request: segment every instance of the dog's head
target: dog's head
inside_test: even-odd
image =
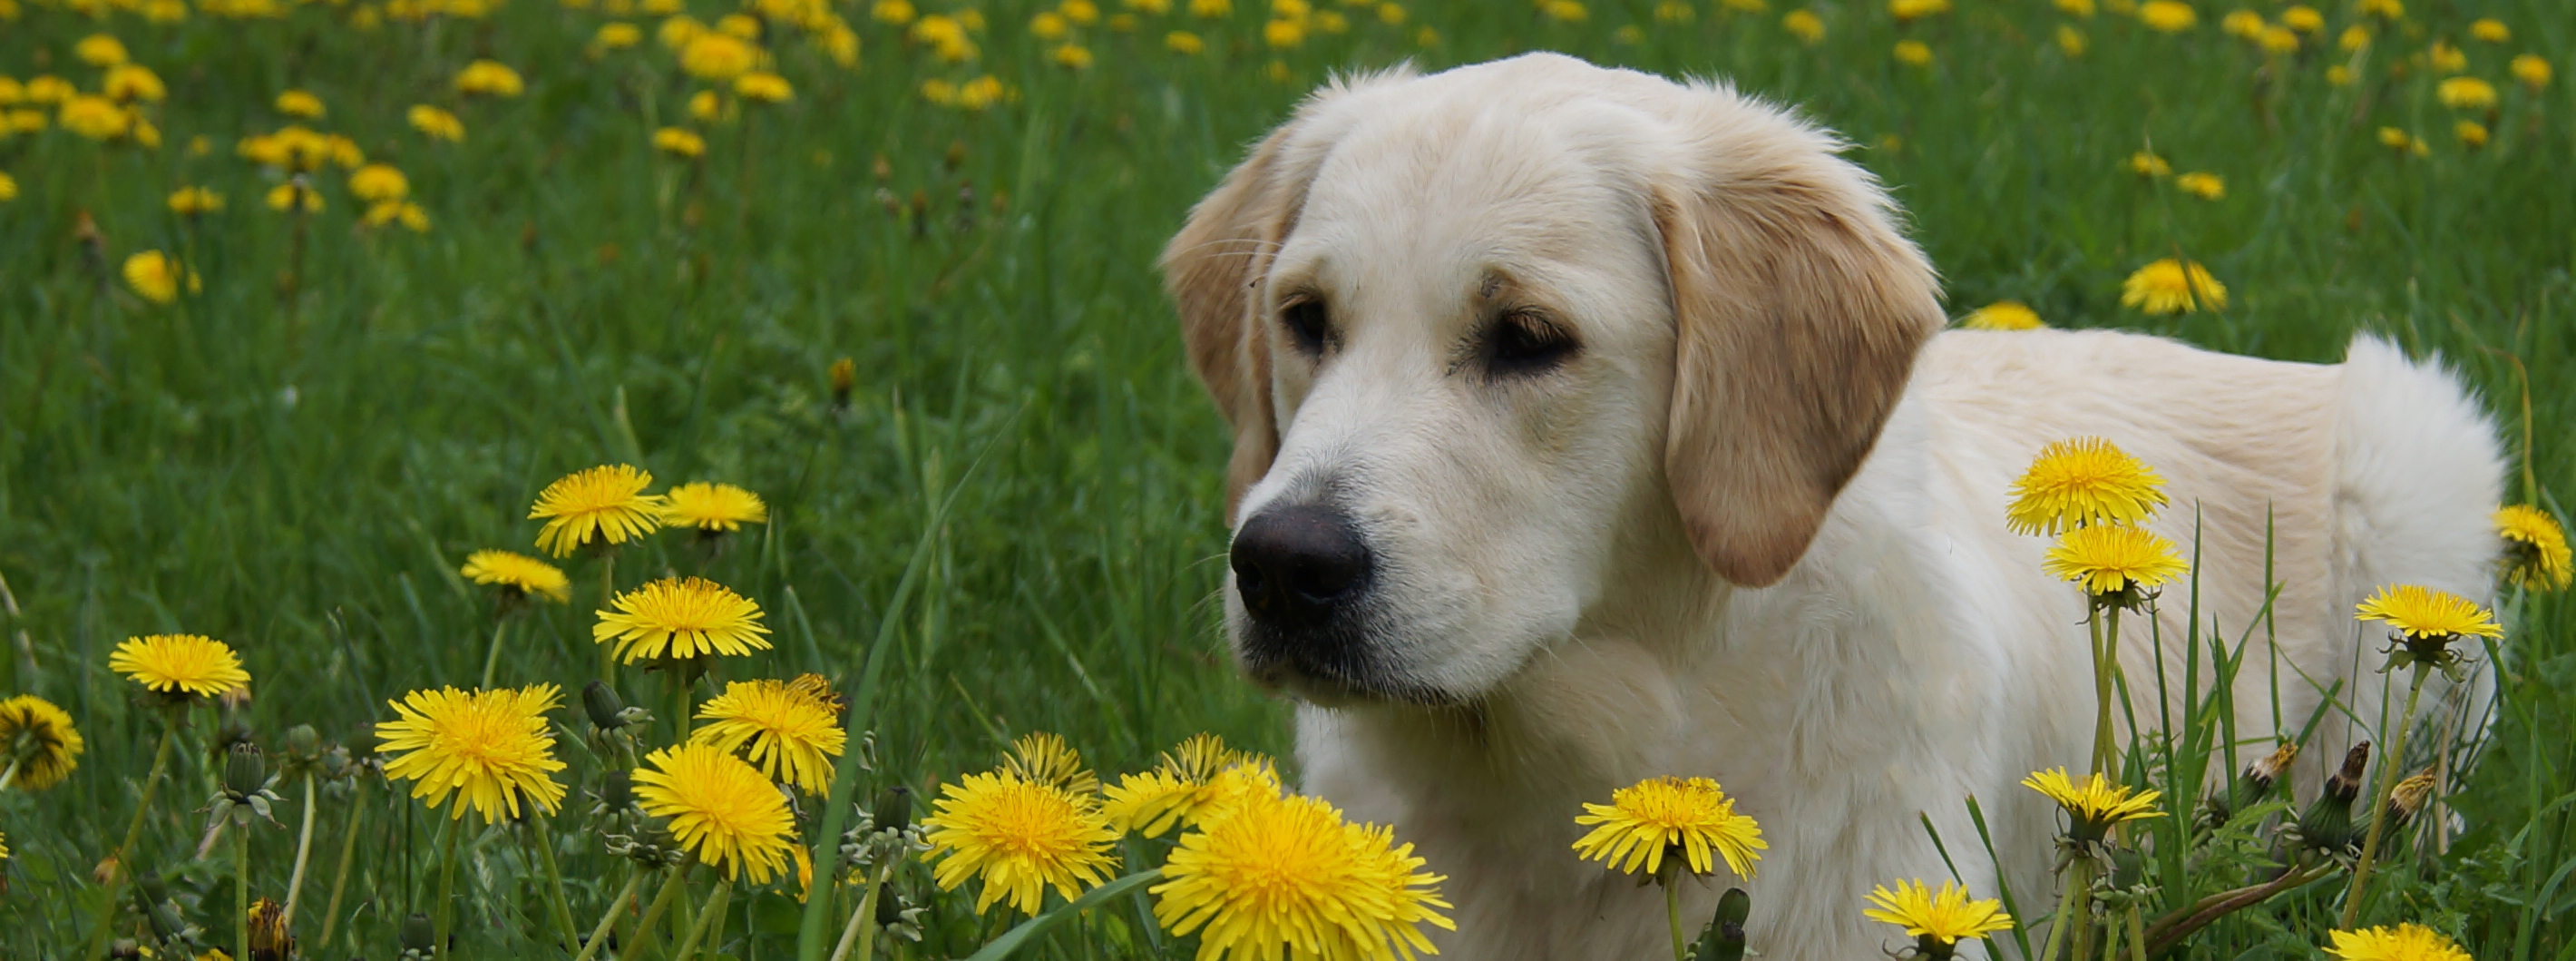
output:
[[[1314,95],[1196,207],[1162,258],[1193,365],[1237,435],[1226,479],[1235,531],[1225,608],[1237,658],[1254,679],[1318,700],[1464,701],[1482,694],[1575,627],[1647,534],[1685,543],[1727,583],[1768,586],[1796,564],[1900,395],[1917,347],[1942,324],[1932,269],[1895,228],[1891,206],[1870,175],[1838,157],[1833,136],[1718,85],[1686,85],[1548,54],[1416,77],[1399,71],[1336,84]]]

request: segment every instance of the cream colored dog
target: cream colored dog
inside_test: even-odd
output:
[[[1780,961],[1869,959],[1902,939],[1860,913],[1873,884],[1949,876],[1917,817],[1931,816],[1978,896],[1998,889],[1963,805],[1980,798],[2023,910],[2045,913],[2056,815],[2018,780],[2038,767],[2084,764],[2094,713],[2078,591],[2040,572],[2046,540],[2006,530],[2007,486],[2047,442],[2104,436],[2162,471],[2174,502],[2151,526],[2191,550],[2197,523],[2202,621],[2236,637],[2262,607],[2267,521],[2275,536],[2281,713],[2295,731],[2339,678],[2358,717],[2375,717],[2381,679],[2351,606],[2378,585],[2402,580],[2485,597],[2501,466],[2490,423],[2450,377],[2365,337],[2340,367],[2251,360],[2116,332],[1945,332],[1933,269],[1899,231],[1889,200],[1828,133],[1733,91],[1536,54],[1424,76],[1397,71],[1339,82],[1315,94],[1200,203],[1163,258],[1194,365],[1237,434],[1228,476],[1236,531],[1225,613],[1240,666],[1261,684],[1298,697],[1298,753],[1307,788],[1416,842],[1457,908],[1443,952],[1457,958],[1652,958],[1667,949],[1661,897],[1572,853],[1581,804],[1655,774],[1713,776],[1767,832],[1748,930],[1754,950]],[[2240,684],[2246,753],[2270,746],[2270,657],[2257,652]],[[2151,632],[2133,620],[2122,657],[2143,718],[2157,717]],[[2179,689],[2188,606],[2169,593],[2159,615],[2168,675]],[[2337,714],[2305,758],[2337,757],[2353,734]],[[1686,911],[1703,920],[1731,878],[1686,887]]]

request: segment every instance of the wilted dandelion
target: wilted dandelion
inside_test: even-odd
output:
[[[1427,873],[1409,845],[1395,845],[1389,828],[1345,823],[1339,811],[1320,799],[1299,797],[1254,800],[1199,831],[1183,835],[1161,870],[1165,881],[1152,887],[1156,918],[1178,935],[1199,934],[1201,958],[1213,961],[1289,958],[1352,961],[1418,957],[1435,951],[1421,931],[1424,924],[1454,931],[1454,923],[1437,911],[1450,907],[1436,889],[1443,877]]]
[[[2124,282],[2121,303],[2149,314],[2189,313],[2203,308],[2216,309],[2225,308],[2227,301],[2227,290],[2199,263],[2166,258],[2149,263],[2135,272]]]
[[[723,869],[728,879],[748,878],[754,884],[766,883],[785,872],[789,851],[796,845],[793,816],[777,788],[749,764],[713,744],[696,743],[654,751],[644,759],[649,767],[635,769],[631,775],[635,797],[647,815],[668,819],[670,833],[702,862]]]
[[[498,586],[504,593],[515,593],[520,596],[535,595],[560,603],[569,602],[569,580],[563,571],[541,560],[512,552],[497,550],[478,550],[469,555],[458,573],[477,584]]]
[[[2174,183],[2177,188],[2206,200],[2218,200],[2224,198],[2226,190],[2223,178],[2216,174],[2203,171],[2195,171],[2176,176]]]
[[[416,780],[410,795],[436,810],[453,795],[456,803],[448,806],[451,819],[461,819],[469,808],[489,823],[520,818],[523,805],[537,813],[551,813],[559,807],[566,790],[550,776],[566,766],[552,755],[553,739],[544,713],[558,706],[559,689],[549,683],[524,688],[465,691],[453,687],[409,692],[399,701],[388,702],[399,718],[376,725],[379,753],[390,756],[383,773],[390,780]]]
[[[702,577],[659,579],[616,597],[613,611],[601,611],[593,631],[595,643],[615,642],[614,655],[629,664],[645,658],[685,659],[715,654],[738,656],[771,648],[758,604]]]
[[[742,754],[766,776],[816,794],[827,790],[833,775],[831,758],[841,756],[847,739],[834,704],[812,688],[774,680],[728,682],[723,693],[702,705],[695,716],[709,722],[691,731],[690,742],[711,744],[724,751]]]
[[[518,73],[507,66],[488,59],[481,59],[468,64],[455,79],[454,86],[459,93],[504,98],[518,97],[524,91],[524,82]]]
[[[2043,329],[2047,326],[2033,309],[2019,302],[2006,300],[1990,304],[1972,311],[1961,319],[1960,326],[1964,329],[1998,331],[2017,331]]]
[[[1079,896],[1081,888],[1100,884],[1110,864],[1107,851],[1118,837],[1091,799],[1006,772],[967,774],[956,783],[944,785],[934,813],[921,821],[930,850],[923,859],[938,860],[933,877],[941,890],[953,890],[970,878],[980,877],[984,883],[975,906],[979,914],[1006,897],[1011,908],[1033,915],[1042,907],[1045,888],[1053,886],[1067,901]]]
[[[2123,822],[2164,816],[2152,806],[2161,794],[2155,791],[2134,793],[2128,786],[2114,783],[2101,772],[2092,773],[2080,784],[2072,780],[2063,767],[2033,773],[2021,782],[2059,805],[2070,818],[2069,840],[2079,843],[2099,842],[2111,827]]]
[[[1735,813],[1735,802],[1710,778],[1653,777],[1613,792],[1611,805],[1584,804],[1586,813],[1576,818],[1577,825],[1599,825],[1573,845],[1586,860],[1602,860],[1623,873],[1661,875],[1666,857],[1679,858],[1678,868],[1699,875],[1711,874],[1719,857],[1737,877],[1752,878],[1760,852],[1768,847],[1754,818]]]
[[[70,716],[51,702],[34,695],[18,695],[0,701],[0,791],[13,786],[23,792],[45,790],[64,780],[77,766],[77,760],[86,747]]]
[[[2330,932],[2331,945],[2327,953],[2339,961],[2472,961],[2471,956],[2442,934],[2417,924],[2403,923],[2393,927],[2375,927],[2358,930],[2338,930]]]
[[[121,271],[129,287],[145,299],[157,304],[173,303],[180,292],[183,280],[188,291],[192,293],[202,291],[202,282],[193,271],[186,270],[176,259],[158,250],[147,250],[130,255],[125,261]]]
[[[2552,516],[2530,505],[2511,505],[2499,509],[2492,519],[2506,546],[2504,561],[2507,580],[2529,590],[2559,590],[2567,587],[2576,576],[2576,563],[2571,563],[2571,550],[2564,530]]]
[[[2493,107],[2497,101],[2497,93],[2493,85],[2480,78],[2468,76],[2457,76],[2443,79],[2436,87],[2436,97],[2444,106],[2456,109],[2479,110]]]
[[[1924,961],[1938,961],[1953,957],[1957,942],[2011,929],[2015,923],[2010,915],[2002,911],[2000,900],[1969,900],[1966,887],[1945,879],[1936,893],[1920,880],[1899,880],[1893,890],[1883,886],[1874,887],[1867,899],[1873,907],[1863,912],[1866,917],[1898,926],[1919,941],[1915,957]]]
[[[613,546],[658,530],[664,499],[642,491],[653,482],[650,474],[626,464],[590,467],[559,479],[541,491],[528,516],[547,519],[535,542],[558,558],[567,556],[577,549],[597,541]]]
[[[233,650],[223,642],[199,635],[149,635],[127,639],[109,656],[109,667],[151,691],[172,699],[205,698],[230,694],[246,687],[251,679]]]
[[[2054,577],[2079,583],[2086,593],[2098,599],[2131,594],[2139,589],[2156,587],[2187,572],[2190,565],[2178,555],[2174,543],[2147,531],[2122,524],[2093,524],[2069,529],[2047,553],[2042,570]]]
[[[2137,16],[2142,23],[2152,29],[2166,33],[2179,33],[2193,29],[2197,24],[2197,13],[2190,5],[2179,0],[2148,0],[2139,6]]]
[[[323,118],[326,113],[326,107],[317,95],[303,89],[289,89],[276,96],[273,106],[280,112],[292,116],[314,119]]]
[[[2085,437],[2051,443],[2041,450],[2025,473],[2011,485],[2012,501],[2006,513],[2008,527],[2017,533],[2055,535],[2061,530],[2101,524],[2137,524],[2169,501],[2162,491],[2163,479],[2149,466],[2102,438]]]

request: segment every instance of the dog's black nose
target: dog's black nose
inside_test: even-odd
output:
[[[1278,627],[1311,627],[1325,621],[1337,608],[1361,592],[1371,570],[1371,556],[1348,516],[1331,508],[1303,505],[1268,508],[1242,525],[1232,541],[1230,560],[1244,606],[1255,621]]]

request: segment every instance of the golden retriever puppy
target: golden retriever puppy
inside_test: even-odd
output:
[[[1860,913],[1872,885],[1949,876],[1917,816],[1931,816],[1979,897],[1998,890],[1963,805],[1978,796],[2024,911],[2046,911],[2056,815],[2018,780],[2039,767],[2085,765],[2095,712],[2079,591],[2040,570],[2048,540],[2006,530],[2007,488],[2046,443],[2086,435],[2106,437],[2162,472],[2173,502],[2150,526],[2199,555],[2201,622],[2237,637],[2262,609],[2270,537],[2279,655],[2245,659],[2240,760],[2270,748],[2272,686],[2293,735],[2337,679],[2356,716],[2376,716],[2378,653],[2350,617],[2355,601],[2391,581],[2487,596],[2502,466],[2491,424],[2451,376],[2364,337],[2338,367],[2214,355],[2165,339],[2109,332],[1945,332],[1934,270],[1901,232],[1889,199],[1828,132],[1714,82],[1684,83],[1540,53],[1421,77],[1401,70],[1343,80],[1315,93],[1198,205],[1163,257],[1193,365],[1236,433],[1227,486],[1235,530],[1224,610],[1234,655],[1252,680],[1296,698],[1303,787],[1416,843],[1457,907],[1443,955],[1465,959],[1637,959],[1667,950],[1662,898],[1570,850],[1582,805],[1649,775],[1713,776],[1766,831],[1748,936],[1773,961],[1876,958],[1898,938]],[[2122,637],[2139,718],[2157,717],[2155,645],[2142,617]],[[2169,592],[2157,618],[2177,698],[2189,606]],[[2302,758],[2304,785],[2354,737],[2337,713]],[[1684,885],[1688,915],[1703,920],[1732,877]]]

